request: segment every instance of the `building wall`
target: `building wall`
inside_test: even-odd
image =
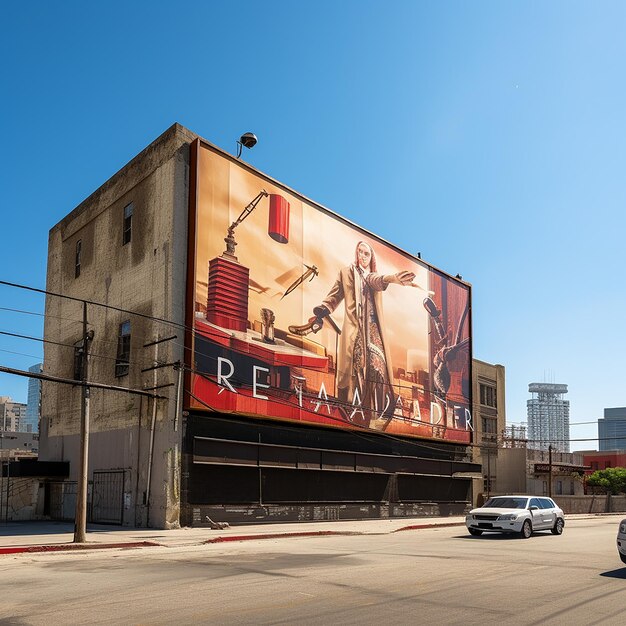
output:
[[[497,464],[498,479],[497,494],[516,493],[534,495],[549,495],[549,475],[547,471],[537,472],[536,465],[549,465],[549,452],[524,448],[500,449]],[[583,495],[585,490],[581,474],[583,464],[583,455],[579,453],[568,453],[552,452],[553,469],[552,478],[552,493],[554,497],[561,495]]]
[[[599,451],[606,451],[622,449],[626,449],[626,407],[617,407],[613,408],[604,408],[604,418],[598,419],[598,425]]]
[[[21,455],[27,456],[37,453],[39,448],[39,437],[37,433],[33,433],[10,431],[0,431],[0,458],[6,458],[9,456],[15,458]]]
[[[9,396],[0,396],[0,430],[15,432],[21,431],[23,422],[26,416],[26,404],[13,401]]]
[[[609,468],[622,467],[626,467],[626,451],[622,450],[614,450],[612,451],[585,451],[583,454],[583,461],[585,466],[589,466],[589,469],[585,473],[590,474],[598,470],[603,470]]]
[[[1,518],[4,523],[5,518],[10,521],[29,521],[42,518],[40,503],[41,502],[40,491],[40,481],[36,478],[8,478],[0,475],[0,508]]]
[[[527,448],[500,449],[497,461],[497,474],[498,478],[496,486],[496,492],[502,494],[513,494],[517,493],[522,494],[527,493]]]
[[[553,471],[552,478],[552,496],[557,497],[562,495],[566,496],[584,495],[584,484],[581,472],[583,465],[583,454],[576,452],[572,453],[553,451],[552,456]],[[529,450],[527,461],[527,486],[528,492],[537,495],[549,495],[549,476],[547,472],[536,472],[536,464],[545,465],[549,464],[549,452],[544,450]]]
[[[180,429],[174,430],[177,374],[172,366],[143,371],[157,363],[184,361],[184,312],[186,273],[189,143],[196,137],[176,123],[50,231],[47,286],[48,291],[97,302],[144,315],[174,321],[178,327],[92,304],[87,306],[88,325],[95,333],[90,347],[89,380],[134,389],[154,388],[168,399],[158,400],[109,390],[91,389],[89,477],[96,470],[125,470],[124,497],[130,507],[124,523],[167,527],[179,524],[179,479]],[[42,393],[42,460],[70,460],[70,480],[77,480],[81,408],[81,387],[44,382]],[[48,295],[46,302],[45,338],[53,343],[44,344],[44,373],[69,379],[74,377],[74,345],[82,339],[83,302]],[[120,323],[131,321],[130,367],[128,375],[115,377]],[[134,205],[131,241],[123,246],[124,209],[131,201]],[[81,241],[80,275],[76,277],[75,268],[77,241]],[[173,337],[167,341],[145,348],[146,343]]]
[[[505,397],[505,370],[504,366],[473,359],[472,364],[473,404],[474,443],[473,456],[474,462],[481,463],[484,478],[482,484],[478,481],[474,483],[474,501],[476,504],[478,493],[492,491],[497,488],[499,478],[497,461],[499,452],[498,441],[506,426]]]

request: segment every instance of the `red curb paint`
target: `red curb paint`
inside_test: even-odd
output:
[[[266,539],[270,539],[294,537],[330,536],[351,536],[365,534],[361,532],[341,531],[305,531],[303,532],[295,532],[279,533],[255,535],[223,536],[209,539],[202,543],[207,544],[238,541]]]
[[[392,532],[397,532],[411,530],[444,527],[464,526],[466,524],[463,522],[451,522],[449,523],[442,523],[424,524],[412,525],[404,527],[397,529]]]
[[[155,546],[160,546],[161,544],[154,542],[143,541],[141,542],[115,543],[103,544],[61,544],[0,548],[0,555],[5,554],[35,553],[84,550],[114,548],[131,548]]]

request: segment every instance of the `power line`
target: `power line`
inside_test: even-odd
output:
[[[157,322],[170,325],[191,333],[194,339],[200,338],[211,340],[205,336],[206,330],[200,331],[194,326],[189,326],[161,318],[94,301],[81,299],[15,283],[0,280],[0,285],[9,286],[67,299],[78,302],[85,303],[106,308],[130,315],[137,316]],[[193,348],[182,343],[174,341],[173,344],[188,352],[193,349],[194,353],[216,361],[216,357],[209,354],[198,351],[196,347]],[[445,397],[451,400],[470,404],[468,398],[461,394],[448,393]],[[209,328],[208,334],[216,338],[223,338],[219,331]],[[400,384],[394,382],[392,386],[402,389],[413,389],[413,385]],[[431,396],[440,397],[436,390],[423,388],[423,392]],[[293,364],[278,357],[274,360],[277,364],[288,366]],[[96,358],[115,358],[102,355],[92,354]],[[375,380],[365,377],[365,382],[376,382]],[[100,338],[96,341],[115,344]],[[41,341],[55,343],[50,340],[42,339],[36,339]],[[68,347],[75,347],[60,343]]]
[[[163,396],[144,390],[128,388],[89,381],[80,381],[58,377],[46,374],[26,371],[7,367],[0,365],[0,372],[30,378],[34,378],[45,381],[52,382],[74,386],[103,389],[144,396],[157,399],[170,399],[166,396]]]
[[[21,289],[50,296],[69,300],[83,304],[88,304],[101,307],[126,314],[139,317],[185,330],[191,333],[194,338],[199,336],[205,339],[209,339],[194,326],[189,326],[158,317],[125,309],[115,306],[91,300],[71,296],[7,281],[0,280],[0,285]],[[28,336],[21,336],[21,338],[40,341],[53,344],[74,348],[76,346],[60,342]],[[367,428],[367,432],[396,438],[398,440],[406,443],[407,439],[396,437],[382,431],[375,431]],[[462,442],[455,442],[442,440],[443,445],[473,446],[482,447],[475,444],[469,444]],[[465,402],[469,405],[469,399],[464,396],[456,394],[446,394],[452,400],[458,399]],[[349,403],[333,399],[332,402],[335,406],[342,405],[352,410],[356,407]],[[194,354],[202,356],[217,362],[217,358],[209,354],[200,352],[194,347]],[[412,418],[400,418],[396,418],[409,422],[413,421],[426,425],[431,425],[433,424]],[[423,389],[423,393],[431,396],[440,397],[434,389]],[[405,385],[392,383],[391,386],[403,389],[413,389],[413,385]],[[178,342],[173,342],[184,350],[192,351],[191,346],[187,346]],[[213,336],[223,338],[217,331],[210,329],[209,335],[213,334]],[[89,354],[94,357],[114,359],[114,357],[110,357],[103,355]],[[373,410],[356,406],[359,410],[377,413]],[[210,380],[204,373],[193,370],[196,375],[202,375]],[[0,330],[0,334],[6,334],[14,336],[19,336],[18,334],[8,333],[2,333]],[[408,434],[405,436],[414,440],[416,436]],[[284,365],[290,365],[292,364],[284,360]],[[438,426],[443,429],[447,430],[447,426]],[[279,399],[273,399],[273,401],[281,403]],[[345,425],[345,421],[341,420],[341,424]],[[26,313],[32,313],[27,311],[20,311]],[[186,369],[191,370],[191,368],[186,367]],[[442,450],[437,448],[438,452]],[[78,322],[78,320],[69,320],[74,321]],[[370,379],[366,378],[366,382]]]

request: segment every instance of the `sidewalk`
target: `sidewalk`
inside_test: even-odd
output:
[[[246,540],[272,539],[281,537],[351,535],[379,535],[419,529],[456,526],[464,526],[464,516],[447,517],[413,518],[272,524],[240,525],[221,530],[213,530],[207,527],[195,528],[183,528],[172,530],[144,529],[103,525],[89,525],[87,529],[87,543],[73,544],[73,523],[45,521],[0,523],[0,555],[24,553],[107,548],[133,548],[155,546],[173,547]],[[599,514],[567,515],[567,520],[598,517]],[[624,513],[602,514],[620,519],[624,517]]]

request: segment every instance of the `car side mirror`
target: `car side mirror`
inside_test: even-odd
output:
[[[538,510],[539,508],[539,507],[535,505],[531,505],[529,508],[530,511]]]

